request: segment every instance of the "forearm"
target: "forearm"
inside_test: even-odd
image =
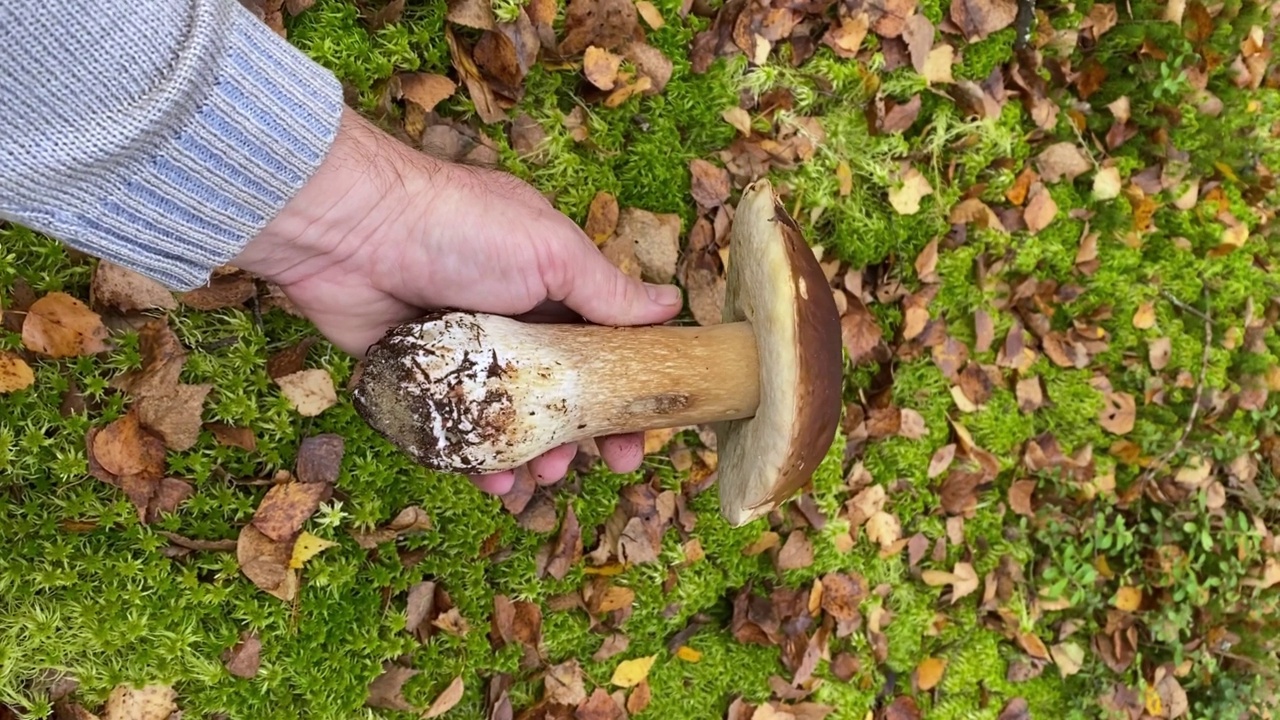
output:
[[[211,269],[236,257],[316,172],[332,144],[343,112],[341,88],[334,78],[275,35],[234,0],[81,0],[60,4],[54,13],[41,0],[6,0],[0,4],[0,98],[0,217],[37,229],[93,255],[130,267],[180,290],[204,283]]]

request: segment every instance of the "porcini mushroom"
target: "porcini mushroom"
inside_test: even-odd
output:
[[[776,508],[807,482],[832,445],[841,407],[842,358],[839,319],[830,288],[814,255],[766,180],[746,188],[733,221],[722,324],[704,327],[659,326],[631,327],[534,323],[479,313],[440,311],[392,328],[367,354],[352,394],[356,410],[374,429],[421,464],[437,470],[473,474],[512,469],[561,444],[605,435],[708,423],[715,426],[719,458],[718,477],[721,515],[732,525],[742,525]]]

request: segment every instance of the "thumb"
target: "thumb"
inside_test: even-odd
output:
[[[546,286],[551,300],[558,300],[589,322],[612,326],[654,324],[668,321],[678,314],[682,306],[682,294],[676,286],[645,283],[625,274],[613,265],[585,235],[581,235],[582,242],[566,243],[560,251],[563,256],[552,260],[553,271]]]

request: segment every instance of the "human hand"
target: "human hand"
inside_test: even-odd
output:
[[[555,209],[536,190],[509,174],[448,163],[415,152],[347,109],[336,144],[315,176],[231,263],[278,284],[293,303],[337,346],[359,358],[392,325],[417,317],[430,308],[449,308],[543,320],[583,320],[602,325],[636,325],[666,322],[680,312],[681,298],[678,288],[644,284],[615,269],[576,224]],[[596,439],[603,460],[615,472],[633,472],[642,460],[643,434],[637,433]],[[529,463],[528,470],[542,484],[562,479],[577,451],[573,444],[550,450]],[[514,484],[514,470],[471,478],[481,490],[504,495]]]

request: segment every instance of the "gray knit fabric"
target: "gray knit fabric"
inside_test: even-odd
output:
[[[212,269],[233,257],[280,209],[313,174],[333,141],[342,111],[342,90],[335,78],[279,37],[234,0],[0,0],[0,218],[43,232],[89,254],[126,266],[182,291],[205,283]]]

